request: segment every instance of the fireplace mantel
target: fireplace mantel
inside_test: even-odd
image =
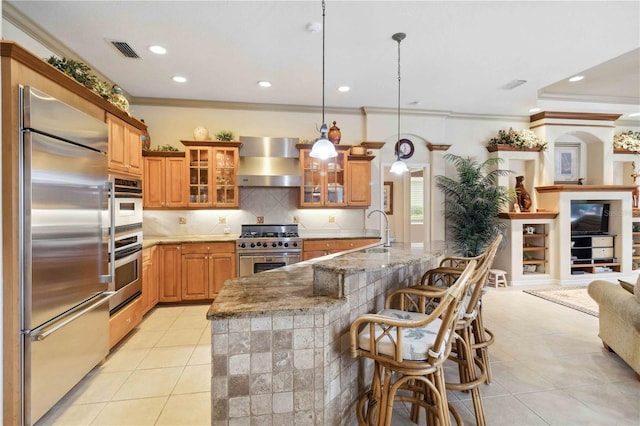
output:
[[[535,188],[538,193],[559,192],[628,192],[632,191],[637,187],[633,185],[551,185],[549,186],[539,186]]]

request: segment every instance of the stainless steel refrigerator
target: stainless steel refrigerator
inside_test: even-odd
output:
[[[22,135],[20,157],[22,169],[19,191],[22,198],[21,231],[21,280],[22,392],[23,424],[33,424],[40,418],[108,354],[109,310],[107,285],[112,279],[109,269],[109,236],[112,219],[109,210],[109,188],[106,157],[108,130],[105,123],[55,99],[47,94],[30,87],[22,87],[20,91]]]

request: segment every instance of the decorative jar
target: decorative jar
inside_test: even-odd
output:
[[[202,141],[207,140],[210,138],[208,129],[202,126],[199,126],[194,129],[193,134],[194,140],[198,141]]]
[[[340,143],[341,136],[341,132],[339,128],[336,125],[336,121],[333,121],[333,125],[329,130],[327,136],[329,140],[330,141],[334,144],[336,145]]]

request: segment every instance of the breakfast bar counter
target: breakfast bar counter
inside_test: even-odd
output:
[[[349,357],[349,327],[358,315],[383,309],[384,297],[395,289],[408,286],[419,280],[423,272],[433,267],[444,251],[443,244],[434,244],[428,248],[414,248],[409,245],[397,244],[387,247],[378,245],[327,256],[242,278],[228,280],[206,314],[212,325],[212,368],[211,372],[212,424],[244,423],[249,424],[355,424],[355,400],[370,382],[371,366],[369,362]]]

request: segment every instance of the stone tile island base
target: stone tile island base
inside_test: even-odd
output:
[[[349,350],[349,327],[358,315],[378,311],[383,308],[385,296],[395,289],[415,284],[424,272],[434,266],[437,255],[400,246],[383,253],[369,253],[365,250],[316,261],[309,261],[244,278],[229,280],[207,314],[212,323],[212,372],[211,387],[212,425],[355,425],[355,405],[358,397],[370,386],[373,364],[368,360],[351,358]],[[316,294],[330,292],[327,288],[337,291],[340,297]]]

